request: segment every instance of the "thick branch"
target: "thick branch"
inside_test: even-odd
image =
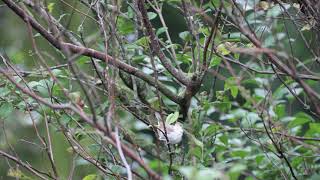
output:
[[[77,38],[56,19],[50,14],[45,11],[42,7],[38,6],[37,6],[30,0],[24,0],[24,3],[31,8],[35,10],[37,14],[44,18],[48,23],[53,23],[58,29],[59,30],[74,44],[80,46],[82,46],[82,43],[77,40]]]
[[[60,42],[44,28],[34,19],[31,17],[22,9],[11,0],[3,0],[7,5],[11,9],[18,15],[20,16],[23,21],[27,22],[46,39],[51,44],[58,49],[67,49],[74,53],[75,53],[98,59],[103,60],[107,63],[116,67],[143,80],[152,86],[156,87],[156,83],[155,79],[136,68],[114,58],[101,52],[97,51],[93,49],[77,46],[69,43]],[[176,103],[180,102],[181,98],[165,87],[165,85],[160,82],[158,82],[157,86],[160,92]]]
[[[143,23],[146,29],[146,32],[149,37],[151,42],[150,43],[153,54],[158,56],[161,62],[166,69],[167,70],[168,70],[171,75],[175,77],[178,81],[185,85],[188,85],[190,81],[187,77],[182,71],[178,71],[171,63],[167,58],[163,52],[161,50],[159,42],[154,33],[151,23],[148,18],[147,11],[144,6],[144,0],[138,0],[138,7],[140,12],[141,12]]]

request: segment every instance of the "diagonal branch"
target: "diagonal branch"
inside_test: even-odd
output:
[[[0,150],[0,156],[2,156],[11,160],[20,165],[26,169],[30,172],[35,175],[40,179],[47,180],[48,178],[42,175],[42,174],[44,173],[40,172],[28,164],[23,162],[21,161],[23,160],[18,159],[18,158],[11,155],[5,152]],[[43,174],[45,175],[49,177],[50,178],[52,178],[49,174]]]
[[[82,43],[67,29],[53,16],[49,13],[44,10],[42,6],[41,8],[39,3],[39,5],[35,5],[35,3],[31,0],[25,0],[22,2],[34,10],[38,15],[44,19],[49,23],[52,23],[57,29],[56,31],[60,30],[62,34],[74,44],[80,46],[82,46]]]
[[[181,97],[178,96],[168,89],[164,84],[160,82],[156,82],[154,78],[144,73],[140,70],[123,62],[103,53],[90,48],[81,47],[76,45],[59,41],[43,27],[33,18],[30,16],[22,9],[11,0],[3,0],[3,2],[19,16],[20,16],[23,21],[27,23],[27,22],[47,40],[51,44],[58,49],[67,49],[74,53],[91,57],[102,60],[109,64],[114,66],[122,70],[143,80],[153,87],[156,87],[156,83],[158,83],[157,86],[160,92],[176,103],[178,103],[181,101]]]
[[[150,39],[150,44],[152,51],[153,54],[158,56],[161,62],[166,69],[167,70],[168,70],[171,75],[175,77],[178,81],[185,85],[188,85],[190,82],[190,80],[183,72],[176,69],[167,58],[163,52],[161,50],[159,42],[153,30],[151,23],[148,18],[147,11],[144,6],[144,0],[138,0],[138,7],[140,12],[142,16],[142,20],[144,25],[146,29],[146,32]]]
[[[104,138],[106,140],[116,148],[117,147],[116,142],[114,135],[111,135],[111,137],[106,136],[107,128],[102,125],[98,123],[96,123],[90,118],[82,111],[75,107],[70,104],[54,104],[49,102],[45,99],[39,96],[33,92],[25,88],[14,80],[11,76],[7,74],[2,70],[0,68],[0,72],[21,91],[25,94],[29,95],[32,98],[47,106],[52,109],[57,110],[67,109],[72,111],[78,115],[87,123],[101,133],[101,134]],[[162,178],[148,166],[145,163],[142,159],[138,156],[126,145],[122,143],[121,142],[121,147],[122,147],[125,154],[129,157],[135,161],[142,167],[143,167],[148,174],[152,179],[160,180]]]
[[[319,107],[320,99],[320,95],[309,86],[305,81],[300,78],[296,72],[296,71],[295,67],[291,66],[287,66],[286,64],[282,63],[280,59],[272,52],[264,52],[264,53],[270,62],[276,66],[280,71],[288,75],[289,76],[299,84],[304,90],[304,91],[313,105],[317,114],[320,115],[320,105]],[[229,14],[229,15],[233,20],[239,24],[239,29],[256,47],[260,49],[264,49],[264,48],[261,42],[257,37],[255,33],[250,29],[250,26],[245,26],[245,24],[241,23],[239,19],[243,19],[243,17],[236,18]],[[233,0],[232,1],[234,6],[240,11],[240,10],[236,5],[235,1]]]

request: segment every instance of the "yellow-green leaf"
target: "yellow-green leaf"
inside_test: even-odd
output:
[[[171,124],[177,121],[177,120],[179,116],[179,112],[177,111],[174,113],[172,113],[167,116],[166,120],[166,124]]]
[[[98,180],[98,176],[95,174],[90,174],[86,176],[81,180]]]
[[[231,53],[231,51],[229,51],[225,45],[226,44],[220,44],[219,46],[218,44],[217,50],[220,54],[225,55],[227,55]]]
[[[52,14],[52,12],[54,8],[55,3],[49,3],[47,7],[50,14],[51,12]]]

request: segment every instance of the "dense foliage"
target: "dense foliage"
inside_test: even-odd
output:
[[[98,1],[84,0],[41,0],[2,0],[0,6],[1,59],[0,66],[0,179],[81,179],[85,180],[102,179],[187,179],[201,180],[223,179],[320,179],[319,143],[320,139],[320,57],[320,3],[315,0],[298,1],[220,0],[131,0],[127,1],[105,0]],[[180,142],[181,131],[184,135]]]

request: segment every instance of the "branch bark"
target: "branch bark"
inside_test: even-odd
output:
[[[47,101],[41,97],[30,91],[19,84],[9,75],[4,72],[0,69],[0,73],[4,74],[5,77],[10,81],[20,90],[24,93],[28,95],[32,98],[49,107],[52,109],[58,109],[56,110],[66,109],[70,110],[74,112],[80,116],[84,121],[94,128],[99,132],[100,132],[105,139],[116,148],[117,148],[115,136],[110,134],[111,138],[110,139],[107,135],[106,137],[107,131],[108,132],[106,128],[98,123],[96,123],[91,119],[82,111],[75,107],[69,104],[53,104]],[[121,146],[125,154],[132,159],[136,161],[139,165],[145,169],[145,170],[149,175],[153,179],[159,180],[163,178],[153,171],[150,167],[145,164],[143,160],[132,151],[129,147],[122,143],[121,142]]]
[[[156,82],[154,78],[144,73],[140,70],[123,62],[103,53],[90,48],[81,47],[70,43],[60,42],[53,36],[34,19],[30,16],[14,2],[10,0],[3,0],[3,2],[19,16],[24,22],[28,23],[37,31],[51,44],[56,48],[60,50],[67,49],[74,53],[91,57],[102,60],[109,64],[114,66],[122,70],[143,80],[152,86],[156,87]],[[157,86],[160,92],[162,93],[175,103],[180,103],[182,98],[176,95],[162,84],[161,82],[158,82]]]
[[[153,55],[157,55],[159,58],[164,67],[168,70],[170,74],[174,77],[180,82],[185,85],[188,85],[190,82],[190,80],[183,72],[176,69],[167,58],[163,52],[161,50],[159,42],[153,30],[151,23],[148,18],[147,11],[144,6],[144,0],[138,0],[138,7],[140,12],[142,16],[142,20],[144,25],[146,29],[146,33],[149,37],[151,42],[150,43]]]
[[[0,150],[0,156],[2,156],[11,160],[20,165],[26,169],[30,172],[35,175],[39,178],[45,180],[49,179],[43,175],[42,174],[42,173],[35,169],[31,166],[30,165],[23,162],[19,159],[5,152]],[[53,178],[47,174],[44,174],[50,178]]]

